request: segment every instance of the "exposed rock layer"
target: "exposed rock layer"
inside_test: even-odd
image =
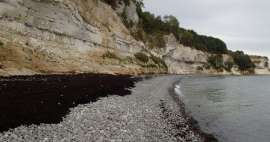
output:
[[[236,68],[231,72],[218,72],[213,69],[201,69],[205,65],[210,54],[184,46],[175,41],[174,37],[168,36],[167,44],[166,48],[159,51],[147,48],[144,43],[135,40],[123,23],[119,15],[123,13],[128,16],[127,20],[135,24],[139,22],[135,4],[131,1],[130,5],[120,4],[116,10],[112,9],[109,5],[97,0],[1,0],[0,5],[0,75],[23,75],[40,74],[63,73],[77,73],[94,72],[99,73],[122,74],[167,73],[166,68],[161,68],[154,63],[142,63],[133,56],[139,52],[144,52],[148,55],[152,54],[163,58],[168,68],[168,73],[181,74],[201,73],[222,74],[241,74]],[[264,60],[260,63],[255,63],[256,67],[255,73],[269,73],[268,67],[262,65],[269,61],[265,58],[257,57],[253,62],[258,62],[258,58]],[[103,56],[109,52],[115,54],[115,58],[108,58]],[[224,55],[225,60],[231,58]]]
[[[81,1],[70,0],[58,1],[49,1],[17,0],[11,1],[1,1],[0,4],[1,9],[0,14],[0,41],[4,44],[0,49],[0,66],[1,64],[0,74],[5,75],[31,74],[42,73],[88,72],[94,72],[132,74],[151,71],[151,69],[144,70],[141,66],[127,62],[123,63],[118,60],[106,59],[101,56],[106,52],[113,52],[122,59],[129,57],[133,57],[134,53],[139,52],[142,48],[143,44],[134,40],[117,15],[109,6],[101,2],[93,0]]]

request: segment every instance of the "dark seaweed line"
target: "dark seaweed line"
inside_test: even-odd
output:
[[[3,77],[0,78],[0,133],[22,125],[30,125],[34,124],[38,125],[42,123],[49,124],[56,124],[62,121],[63,117],[67,115],[72,107],[76,107],[78,105],[96,101],[102,97],[106,97],[110,95],[116,95],[123,96],[131,94],[130,88],[135,87],[135,83],[141,80],[141,78],[123,75],[93,74],[80,74],[76,75],[45,75],[25,76]]]

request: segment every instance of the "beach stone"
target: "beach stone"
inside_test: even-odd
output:
[[[19,127],[0,134],[0,141],[23,141],[27,142],[36,141],[73,141],[77,142],[96,141],[108,141],[112,142],[131,141],[148,141],[171,142],[178,141],[183,142],[187,141],[198,142],[203,141],[203,137],[192,129],[182,109],[184,109],[177,104],[179,100],[175,100],[169,90],[173,87],[173,83],[179,80],[180,76],[163,76],[141,81],[137,83],[135,88],[132,89],[132,95],[120,96],[115,95],[102,98],[98,101],[82,105],[72,108],[69,114],[58,124],[46,124],[26,126],[21,126]]]

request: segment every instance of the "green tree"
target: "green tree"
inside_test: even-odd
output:
[[[217,38],[201,35],[200,35],[195,32],[194,31],[185,29],[180,27],[180,24],[176,17],[172,16],[173,15],[165,16],[162,19],[160,16],[156,16],[153,14],[149,12],[143,12],[142,9],[143,4],[141,0],[137,5],[137,11],[140,18],[139,28],[137,29],[143,29],[143,30],[148,36],[145,37],[152,37],[145,40],[144,41],[153,42],[151,41],[159,40],[161,36],[159,34],[167,35],[172,33],[180,43],[186,46],[189,46],[196,49],[216,54],[224,54],[228,53],[228,50],[226,44],[221,40]],[[141,34],[133,34],[136,35],[144,35],[140,33]],[[154,40],[153,37],[157,37]],[[154,43],[150,44],[153,45]],[[155,36],[158,35],[160,36]]]
[[[237,51],[233,53],[233,57],[234,61],[239,67],[239,69],[243,71],[246,70],[250,70],[254,69],[255,66],[254,63],[253,63],[248,55],[245,55],[243,51]]]
[[[164,16],[164,21],[166,25],[170,28],[170,30],[169,28],[170,32],[174,31],[179,28],[179,22],[177,18],[171,15],[167,16]]]
[[[208,62],[213,68],[218,69],[222,69],[224,66],[223,61],[224,63],[222,55],[213,55],[215,56],[211,56],[208,58]]]

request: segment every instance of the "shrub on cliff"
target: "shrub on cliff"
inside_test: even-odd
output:
[[[0,42],[0,47],[3,47],[4,45],[4,44],[1,40]]]
[[[120,59],[115,53],[108,51],[104,53],[102,57],[105,58],[117,59],[118,61]]]
[[[217,38],[201,35],[200,35],[195,32],[191,30],[189,30],[181,29],[179,33],[180,44],[181,43],[184,45],[192,47],[199,50],[205,51],[216,54],[225,54],[229,51],[228,50],[225,43],[221,40]]]
[[[152,48],[164,48],[166,45],[166,43],[164,39],[164,35],[160,33],[156,33],[152,35],[148,35],[147,38],[148,44],[149,42],[149,47]]]
[[[169,15],[171,16],[165,16],[162,18],[161,16],[157,16],[157,17],[153,14],[149,12],[142,12],[139,14],[140,20],[140,25],[144,30],[147,34],[153,34],[157,33],[168,34],[172,33],[177,37],[178,33],[179,23],[176,17]]]
[[[147,63],[149,61],[149,57],[144,53],[143,52],[139,52],[137,53],[133,56],[137,57],[135,58],[144,63]]]
[[[228,61],[224,63],[224,66],[225,70],[230,72],[233,67],[234,63],[235,62]]]
[[[233,58],[235,63],[239,66],[239,69],[243,71],[248,70],[253,70],[255,67],[254,63],[253,63],[248,55],[244,54],[245,53],[241,51],[237,51],[233,53],[232,54]]]
[[[266,61],[264,65],[266,69],[267,68],[269,67],[269,63],[267,62]]]
[[[152,37],[156,37],[157,36],[152,36],[157,34],[167,35],[171,33],[176,37],[180,43],[186,46],[189,46],[196,49],[205,51],[217,54],[223,54],[228,52],[227,48],[225,43],[221,40],[220,39],[206,36],[197,34],[196,32],[179,27],[180,23],[177,19],[177,18],[171,15],[162,17],[160,16],[156,16],[153,14],[149,12],[144,12],[142,9],[143,4],[139,3],[138,5],[137,3],[137,10],[140,20],[138,27],[138,29],[143,29],[144,32]],[[144,35],[141,33],[137,34],[135,35]],[[155,40],[159,40],[157,37]],[[137,32],[141,32],[143,31],[139,31]]]
[[[127,28],[132,28],[134,25],[135,24],[131,21],[129,21],[125,12],[124,11],[121,15],[122,20],[124,24]]]
[[[167,67],[167,66],[165,62],[160,58],[153,55],[151,55],[151,60],[160,67],[168,68]]]
[[[112,6],[112,8],[114,8],[115,9],[120,2],[124,2],[125,5],[129,5],[130,4],[130,0],[101,0],[104,2]]]
[[[224,67],[223,63],[223,59],[222,55],[212,55],[214,56],[210,56],[208,59],[208,63],[215,69],[222,69]]]
[[[202,68],[204,67],[198,66],[195,68],[199,71],[203,71],[204,69]]]

